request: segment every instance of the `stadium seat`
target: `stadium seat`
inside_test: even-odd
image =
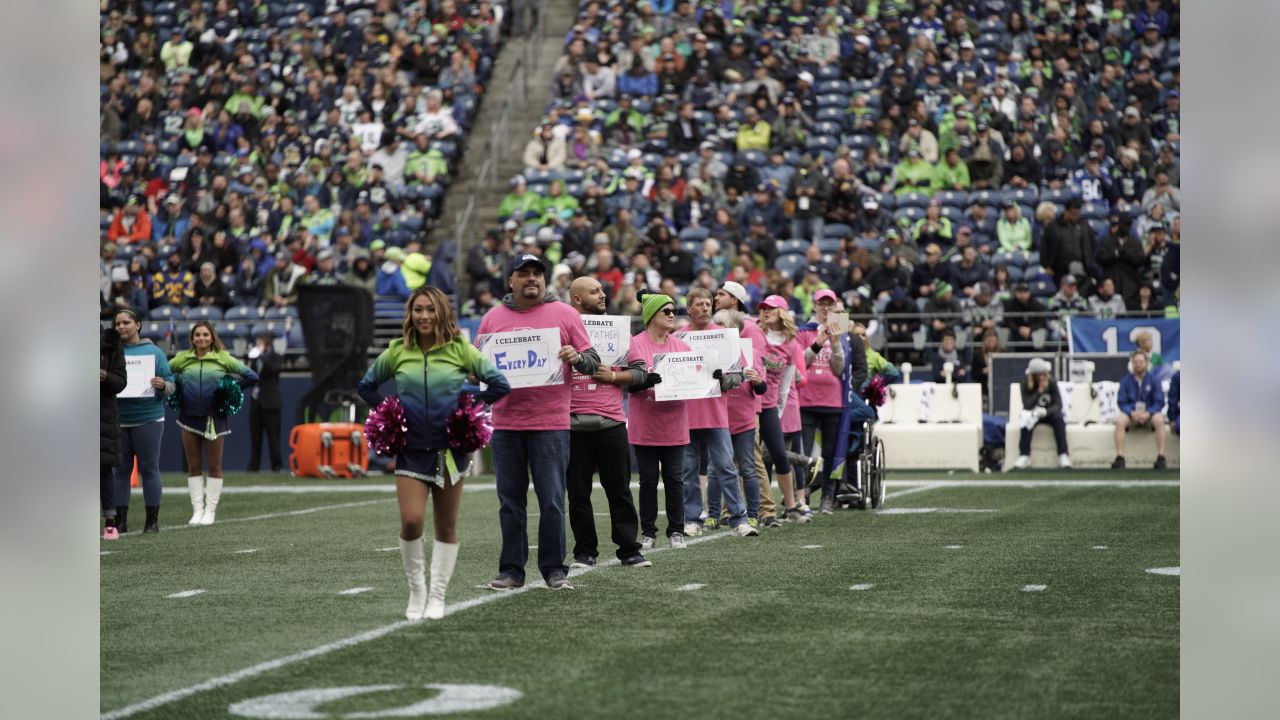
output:
[[[968,205],[981,204],[991,206],[999,205],[1002,199],[1000,191],[990,190],[978,190],[970,193],[968,199]]]
[[[260,307],[243,305],[232,307],[226,311],[223,316],[224,320],[228,321],[245,322],[254,322],[263,318],[263,311]]]
[[[303,330],[301,323],[295,323],[288,329],[286,334],[288,349],[292,351],[301,351],[305,350],[305,340]]]
[[[844,243],[840,237],[825,236],[825,229],[824,231],[824,237],[816,240],[815,242],[821,252],[825,254],[831,254],[840,252]]]
[[[849,92],[849,85],[840,79],[829,79],[827,80],[820,80],[816,85],[814,89],[818,94],[829,95],[833,94],[847,96]]]
[[[1110,229],[1109,221],[1104,218],[1096,218],[1088,221],[1090,228],[1093,233],[1095,238],[1102,241],[1108,237]]]
[[[851,149],[861,150],[865,150],[873,144],[873,137],[863,134],[850,134],[842,137],[842,143]]]
[[[895,210],[899,205],[899,200],[897,195],[891,192],[886,192],[878,195],[881,208],[885,210]]]
[[[925,216],[925,211],[922,207],[913,205],[901,207],[894,211],[893,216],[896,221],[901,221],[904,217],[912,224],[921,219]]]
[[[1008,189],[1004,193],[1001,199],[1005,202],[1012,201],[1019,204],[1033,204],[1038,200],[1039,192],[1037,186],[1031,186],[1027,188]]]
[[[679,232],[678,237],[681,241],[696,241],[700,247],[702,242],[709,236],[710,232],[708,228],[702,227],[686,227]]]
[[[1082,204],[1081,211],[1082,218],[1089,220],[1106,219],[1110,208],[1104,203],[1087,202]]]
[[[787,254],[789,255],[781,255],[775,260],[774,267],[786,277],[793,277],[795,272],[807,264],[803,255]]]
[[[998,252],[993,254],[992,259],[992,263],[993,267],[1002,264],[1010,268],[1016,267],[1020,269],[1026,267],[1028,262],[1028,258],[1026,254],[1019,252]]]
[[[945,205],[940,208],[941,215],[945,218],[949,219],[954,224],[959,224],[964,218],[964,212],[961,208],[949,205]]]
[[[264,317],[266,321],[282,320],[286,318],[299,319],[299,312],[296,306],[289,305],[284,307],[270,307],[264,312]]]
[[[831,93],[817,96],[816,100],[817,106],[821,108],[826,107],[830,107],[843,108],[847,107],[848,103],[847,95]]]
[[[780,255],[787,254],[797,254],[803,256],[806,252],[810,244],[810,240],[800,239],[790,239],[777,242],[778,251]]]
[[[680,245],[683,252],[687,254],[694,255],[698,254],[701,250],[702,244],[700,241],[688,240],[681,240]]]
[[[921,192],[913,192],[897,194],[897,207],[900,209],[907,207],[925,208],[929,203],[931,197]]]
[[[252,330],[252,335],[256,337],[263,334],[269,334],[275,337],[283,337],[286,332],[285,323],[282,321],[262,321],[253,325]]]
[[[830,136],[834,137],[839,136],[843,128],[841,123],[819,119],[819,121],[814,124],[812,132],[819,135]]]
[[[162,306],[153,307],[148,314],[148,318],[152,320],[182,319],[184,308],[170,305],[160,305]]]
[[[823,238],[832,238],[838,240],[853,235],[853,228],[847,224],[839,223],[830,223],[823,226]]]
[[[967,206],[968,202],[969,193],[960,191],[941,191],[934,194],[932,198],[941,202],[944,206],[958,208],[963,208]]]
[[[1067,187],[1059,188],[1045,188],[1040,195],[1039,200],[1053,202],[1057,204],[1063,204],[1077,194],[1074,189]]]

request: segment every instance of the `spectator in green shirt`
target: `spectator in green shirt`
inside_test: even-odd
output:
[[[523,220],[524,216],[541,214],[543,199],[539,194],[527,191],[527,183],[523,175],[516,175],[510,180],[511,191],[503,199],[498,210],[498,220],[504,220],[518,213]]]
[[[770,124],[761,119],[757,110],[749,105],[744,112],[744,120],[737,133],[737,147],[740,153],[753,150],[767,152],[769,148],[772,129]]]
[[[960,159],[958,147],[949,147],[943,159],[934,166],[934,175],[932,187],[934,191],[943,190],[963,191],[970,187],[970,179],[967,165]]]
[[[1032,248],[1032,228],[1029,220],[1021,215],[1020,207],[1014,202],[1005,201],[1002,217],[997,222],[996,230],[999,252],[1017,252],[1030,253]]]
[[[933,167],[924,161],[918,148],[913,147],[908,150],[905,158],[895,166],[893,172],[895,192],[901,194],[912,192],[929,192],[933,182]]]

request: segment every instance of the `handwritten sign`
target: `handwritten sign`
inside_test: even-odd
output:
[[[560,348],[560,331],[555,328],[492,333],[478,336],[477,347],[507,379],[513,389],[554,385],[564,382],[564,366],[557,356]]]
[[[685,400],[720,397],[720,382],[711,376],[715,368],[703,353],[691,351],[654,354],[652,371],[662,376],[662,382],[654,387],[656,401]]]
[[[631,320],[629,316],[593,315],[583,315],[581,319],[585,328],[600,359],[601,367],[625,366],[630,344],[630,326]]]
[[[117,398],[149,398],[155,396],[155,389],[151,384],[151,379],[156,376],[155,371],[155,357],[151,355],[125,356],[127,380],[125,389],[118,394]]]
[[[738,330],[734,328],[722,328],[713,330],[691,331],[679,335],[693,351],[703,353],[714,368],[726,372],[739,372],[743,370],[743,360]]]

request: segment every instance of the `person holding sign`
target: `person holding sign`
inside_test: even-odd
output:
[[[709,456],[707,508],[708,527],[716,527],[720,513],[720,498],[723,494],[729,514],[729,524],[739,536],[758,536],[758,530],[747,522],[746,508],[737,480],[732,441],[729,433],[728,393],[743,383],[743,372],[716,368],[721,396],[687,401],[687,415],[691,442],[684,449],[682,472],[684,499],[685,535],[697,535],[702,530],[696,521],[703,509],[700,484],[697,479],[699,455],[705,452]],[[687,304],[691,323],[675,335],[687,341],[690,333],[702,333],[726,329],[712,322],[713,299],[710,290],[695,288],[688,293]],[[730,355],[742,357],[736,330],[730,330],[724,339],[731,347]]]
[[[562,371],[558,380],[551,374],[551,384],[518,387],[494,404],[492,450],[502,536],[498,576],[487,585],[493,590],[508,590],[524,586],[528,549],[526,502],[531,475],[539,506],[538,567],[549,589],[572,589],[564,562],[566,552],[565,515],[566,475],[570,453],[570,376]],[[534,357],[532,364],[566,363],[583,375],[595,375],[600,362],[578,313],[546,290],[547,267],[540,256],[526,253],[516,256],[509,265],[508,282],[511,291],[499,306],[488,311],[481,321],[476,339],[477,347],[488,344],[490,334],[547,329],[553,330],[560,343],[555,357]]]
[[[765,333],[766,345],[762,360],[768,379],[768,389],[763,397],[760,419],[761,438],[769,452],[772,466],[784,499],[784,518],[803,525],[810,519],[796,499],[792,482],[792,470],[787,456],[781,421],[781,411],[785,408],[796,381],[799,367],[803,360],[803,352],[797,340],[797,329],[788,309],[786,300],[779,295],[769,295],[759,305],[761,330]]]
[[[118,414],[121,431],[121,462],[114,470],[114,492],[118,532],[126,533],[132,470],[136,461],[143,489],[146,516],[143,533],[159,532],[158,516],[163,490],[159,462],[165,416],[164,397],[175,393],[176,385],[165,354],[149,340],[140,338],[140,316],[133,309],[121,309],[115,313],[114,326],[123,344],[129,383],[117,399]]]
[[[193,511],[189,525],[213,525],[223,485],[222,459],[225,436],[230,434],[227,410],[218,400],[218,384],[224,377],[237,376],[241,387],[252,386],[258,379],[256,373],[231,355],[218,337],[212,323],[201,319],[192,326],[189,337],[191,349],[180,352],[168,363],[178,385],[179,412],[177,422],[182,431],[183,446],[189,474],[188,485]],[[208,482],[206,487],[202,471],[207,466]]]
[[[819,486],[824,488],[819,513],[832,515],[834,507],[834,483],[828,488],[830,472],[835,463],[836,444],[843,404],[842,378],[849,342],[846,332],[840,325],[835,310],[841,306],[835,292],[823,288],[814,294],[814,316],[812,321],[799,328],[797,338],[803,347],[808,380],[799,390],[802,425],[803,454],[812,456],[816,433],[821,435],[822,468],[811,481],[813,487]]]
[[[590,497],[596,472],[608,500],[612,540],[617,546],[616,556],[624,567],[648,567],[653,564],[640,553],[637,514],[630,490],[630,456],[622,387],[644,384],[647,374],[643,360],[630,360],[625,353],[619,362],[607,363],[590,377],[573,371],[570,407],[570,454],[566,479],[569,505],[569,520],[574,536],[573,567],[594,566],[599,555],[594,513]],[[587,320],[606,317],[607,299],[601,282],[585,275],[573,281],[569,291],[571,304]],[[617,347],[621,342],[611,337],[603,345]],[[603,350],[598,339],[595,346],[598,352]],[[631,340],[628,333],[622,339]]]
[[[631,338],[630,358],[642,361],[649,373],[643,382],[631,385],[629,433],[639,467],[639,489],[642,550],[654,548],[657,532],[657,487],[660,473],[663,482],[667,520],[666,534],[673,549],[686,548],[684,536],[684,502],[682,482],[684,451],[690,440],[687,400],[658,401],[653,387],[663,382],[661,375],[653,370],[659,359],[665,354],[690,351],[688,345],[671,334],[675,326],[675,304],[669,296],[662,294],[647,294],[642,301],[643,330]]]
[[[758,348],[751,340],[740,336],[745,368],[743,374],[746,382],[727,393],[727,418],[739,486],[745,499],[748,526],[758,530],[760,525],[761,499],[757,470],[758,448],[756,436],[760,398],[768,389],[765,380],[759,371],[764,336],[760,334],[761,344]],[[722,327],[738,329],[742,334],[747,329],[746,316],[735,309],[720,309],[712,316],[713,322]],[[714,527],[717,522],[719,496],[708,495],[708,525]]]
[[[482,402],[494,403],[511,391],[507,380],[480,351],[468,343],[457,326],[449,300],[438,288],[426,285],[414,290],[405,306],[401,337],[391,341],[356,387],[362,399],[374,409],[383,401],[377,388],[393,378],[404,413],[408,441],[396,456],[396,491],[399,508],[401,557],[409,588],[409,602],[404,616],[409,620],[442,619],[445,607],[444,598],[458,556],[457,518],[462,496],[462,477],[455,464],[460,460],[449,448],[448,425],[462,392],[473,391]],[[433,496],[434,541],[431,559],[429,589],[426,582],[424,534],[425,506]],[[465,384],[470,374],[487,385],[483,391]]]

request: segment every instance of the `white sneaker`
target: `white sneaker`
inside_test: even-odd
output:
[[[671,549],[685,549],[687,546],[684,537],[681,533],[674,533],[669,537]]]
[[[1064,453],[1059,455],[1058,460],[1059,467],[1064,469],[1068,469],[1072,468],[1072,463],[1069,457],[1069,455]]]
[[[655,538],[648,536],[642,536],[641,549],[647,551],[653,549],[655,542]]]
[[[745,522],[743,522],[734,528],[734,530],[738,536],[743,537],[754,536],[758,536],[759,532],[756,528]]]
[[[1020,455],[1015,461],[1013,465],[1014,469],[1026,469],[1030,463],[1030,459],[1028,455]]]
[[[693,522],[687,522],[684,526],[684,534],[691,537],[695,537],[702,533],[702,529],[701,525]]]

